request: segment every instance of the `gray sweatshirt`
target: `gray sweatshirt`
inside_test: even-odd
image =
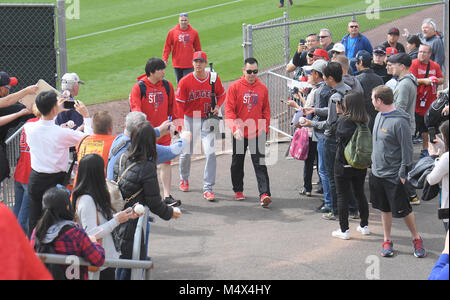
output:
[[[402,110],[408,113],[410,117],[411,135],[414,135],[416,127],[415,120],[415,112],[417,93],[417,88],[418,84],[417,79],[413,74],[409,73],[398,80],[398,82],[394,91],[394,106],[398,109]]]
[[[374,123],[373,134],[372,169],[372,173],[377,177],[384,178],[394,183],[398,183],[400,177],[407,179],[407,174],[411,168],[413,163],[413,147],[410,132],[410,119],[408,114],[401,110],[395,110],[387,114],[378,113]]]

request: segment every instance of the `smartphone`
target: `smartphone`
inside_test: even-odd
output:
[[[63,103],[63,108],[66,109],[75,109],[75,101],[73,100],[68,100]]]
[[[430,143],[435,143],[436,135],[436,131],[435,127],[429,127],[428,130]]]
[[[287,104],[289,104],[289,101],[284,99],[280,99],[281,102]]]
[[[300,39],[300,42],[299,43],[303,45],[307,44],[306,43],[305,39]]]
[[[441,208],[439,209],[438,210],[438,218],[441,219],[448,219],[449,217],[449,208]]]

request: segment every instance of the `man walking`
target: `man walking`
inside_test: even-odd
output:
[[[168,81],[164,79],[166,64],[159,58],[153,57],[148,60],[145,67],[145,75],[138,77],[138,81],[134,86],[130,95],[130,105],[131,111],[139,111],[147,114],[147,119],[154,128],[158,127],[166,121],[174,116],[174,92],[172,84]],[[169,206],[177,202],[171,195],[171,162],[169,161],[161,165],[161,177],[163,185],[164,200]],[[171,136],[168,134],[158,139],[156,144],[167,146],[171,145]]]
[[[413,149],[410,131],[409,115],[405,112],[401,110],[397,110],[394,105],[394,96],[392,91],[389,87],[383,86],[377,86],[372,93],[372,101],[375,108],[379,113],[376,118],[373,131],[372,172],[369,177],[370,197],[373,208],[380,210],[384,234],[384,241],[382,244],[382,257],[388,257],[393,256],[393,244],[391,237],[392,218],[403,218],[413,238],[414,256],[419,257],[426,257],[426,252],[423,246],[423,242],[416,228],[415,217],[410,204],[409,198],[404,185],[406,181],[407,174],[413,163]]]
[[[172,29],[169,32],[166,39],[163,51],[163,61],[167,64],[170,53],[172,53],[172,64],[175,74],[177,84],[185,76],[193,71],[192,62],[193,53],[197,51],[201,51],[201,46],[199,36],[197,31],[190,26],[189,22],[189,18],[187,13],[181,13],[179,16],[179,23]]]
[[[257,180],[260,200],[260,206],[267,207],[271,202],[271,197],[268,172],[264,162],[266,136],[268,132],[270,123],[270,108],[267,87],[257,79],[258,67],[258,61],[254,58],[247,58],[244,63],[243,76],[232,84],[228,90],[225,111],[226,120],[227,124],[233,133],[233,150],[231,170],[231,177],[236,200],[244,200],[244,167],[245,155],[248,146]]]
[[[214,201],[215,199],[212,189],[215,183],[216,171],[215,134],[211,127],[208,118],[212,112],[216,117],[218,115],[220,106],[224,103],[226,94],[219,77],[217,74],[206,71],[207,61],[207,57],[206,53],[202,51],[194,52],[193,62],[194,72],[187,75],[179,82],[176,94],[177,109],[180,118],[184,115],[184,129],[192,133],[192,140],[189,151],[180,155],[180,190],[185,192],[189,191],[189,179],[191,162],[191,158],[193,151],[193,146],[197,141],[200,132],[203,147],[206,157],[206,163],[204,173],[203,197],[209,201]],[[212,108],[212,89],[213,87],[217,99],[216,106]]]

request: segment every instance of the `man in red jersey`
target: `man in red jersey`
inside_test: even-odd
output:
[[[180,159],[180,189],[185,192],[189,190],[189,180],[191,156],[193,152],[193,146],[196,142],[200,132],[203,147],[206,158],[206,163],[204,173],[204,183],[203,190],[204,198],[210,201],[215,201],[215,196],[212,192],[212,188],[215,184],[216,172],[215,137],[215,133],[211,129],[207,117],[209,112],[218,115],[220,106],[224,103],[226,93],[219,77],[206,70],[207,62],[207,57],[206,53],[202,51],[194,52],[193,60],[194,72],[187,75],[179,82],[176,94],[176,98],[178,109],[178,114],[184,116],[184,129],[191,132],[193,134],[189,152],[181,154]],[[212,84],[214,84],[217,101],[216,107],[212,110],[212,97],[211,99]]]
[[[248,146],[257,179],[261,207],[267,207],[271,202],[271,197],[268,172],[264,162],[266,135],[269,131],[270,119],[270,110],[268,92],[267,87],[257,79],[258,67],[258,61],[254,58],[247,58],[244,63],[243,76],[232,84],[228,90],[225,108],[226,123],[233,132],[233,150],[231,170],[232,182],[236,200],[244,200],[243,189],[244,168],[245,154]]]
[[[138,83],[135,84],[130,95],[130,105],[131,111],[139,111],[147,114],[147,119],[154,128],[158,127],[164,122],[174,117],[174,105],[175,99],[173,87],[171,83],[164,79],[166,65],[162,59],[154,57],[148,60],[145,69],[146,74],[138,77]],[[170,193],[171,189],[171,161],[161,164],[161,177],[163,185],[164,197],[164,202],[169,205],[174,206],[178,206],[181,202],[178,200],[174,200]],[[171,135],[169,134],[158,139],[156,144],[167,146],[171,145]]]
[[[431,46],[426,44],[419,45],[418,58],[412,61],[412,64],[409,71],[416,77],[418,82],[416,104],[415,112],[416,130],[422,137],[422,146],[421,157],[428,156],[428,128],[425,126],[424,117],[431,104],[437,97],[437,90],[438,86],[443,84],[444,80],[444,77],[439,64],[431,60],[432,50]]]
[[[163,59],[167,66],[170,53],[172,53],[172,63],[175,73],[177,84],[185,76],[193,71],[192,62],[193,53],[197,51],[201,51],[201,46],[198,32],[189,25],[189,19],[186,13],[179,14],[179,24],[169,31],[166,40],[163,51]]]

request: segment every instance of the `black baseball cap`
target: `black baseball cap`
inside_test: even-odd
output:
[[[364,65],[365,65],[369,64],[372,60],[372,54],[365,50],[361,50],[359,51],[358,51],[355,57],[357,60],[358,61],[363,61]]]
[[[412,63],[412,61],[409,55],[405,53],[397,53],[399,54],[395,54],[389,57],[388,60],[391,63],[396,63],[405,65],[406,67],[410,67]]]
[[[400,30],[398,28],[394,27],[393,27],[389,29],[388,34],[399,35],[400,35]]]

